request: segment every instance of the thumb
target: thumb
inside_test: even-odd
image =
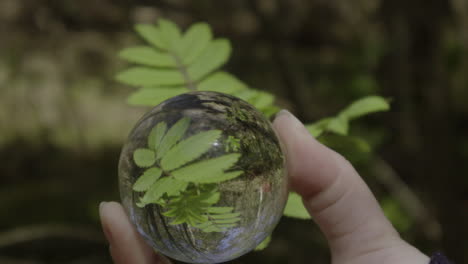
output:
[[[336,152],[323,145],[313,138],[300,121],[287,111],[283,110],[278,115],[273,125],[285,149],[291,189],[301,195],[305,206],[324,234],[327,239],[331,249],[334,263],[350,263],[349,259],[357,259],[363,255],[378,251],[382,249],[398,247],[402,245],[409,247],[400,237],[383,213],[377,201],[365,183],[349,162]],[[424,261],[412,263],[424,263],[427,258],[419,252]]]

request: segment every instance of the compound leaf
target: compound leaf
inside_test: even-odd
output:
[[[219,71],[210,75],[198,84],[198,90],[205,91],[209,91],[220,92],[228,94],[232,94],[241,90],[247,89],[247,85],[242,82],[232,75],[226,72]]]
[[[158,48],[165,50],[167,47],[166,48],[166,43],[164,42],[160,32],[159,28],[154,25],[148,24],[137,24],[135,27],[136,32],[145,40],[149,43],[153,45]]]
[[[148,66],[161,67],[169,67],[173,68],[177,67],[176,61],[174,59],[170,54],[158,51],[153,48],[146,46],[139,46],[127,48],[119,52],[119,57],[129,62],[140,64]]]
[[[134,184],[133,186],[133,190],[136,191],[140,192],[148,190],[154,183],[158,180],[162,173],[162,169],[155,167],[146,170],[137,180]]]
[[[157,105],[162,102],[168,99],[173,97],[184,93],[188,91],[187,88],[181,87],[157,87],[155,88],[143,88],[131,94],[127,100],[128,103],[132,105],[153,106]]]
[[[123,83],[136,86],[153,86],[176,85],[183,85],[185,82],[182,73],[176,70],[161,69],[157,69],[145,67],[132,67],[117,74],[116,80]]]
[[[156,156],[158,159],[164,156],[168,150],[178,142],[183,136],[187,130],[190,123],[190,118],[186,117],[179,119],[169,130],[162,140],[160,145],[158,149],[157,150],[157,156]]]
[[[189,28],[183,36],[180,42],[177,44],[176,49],[178,53],[181,58],[184,65],[189,65],[193,63],[202,53],[208,46],[212,39],[212,33],[209,25],[205,23],[196,23]]]
[[[390,107],[388,102],[383,98],[379,96],[368,96],[352,103],[350,105],[340,112],[340,115],[345,116],[346,118],[351,120],[374,112],[385,111],[389,110]]]
[[[241,155],[237,153],[233,153],[210,159],[201,161],[194,164],[189,165],[176,170],[171,173],[175,178],[185,181],[197,183],[210,183],[219,182],[231,179],[236,177],[242,174],[242,171],[236,171],[232,172],[224,173],[224,170],[228,169],[237,162]]]
[[[164,122],[160,122],[155,126],[153,127],[148,137],[148,147],[155,150],[158,149],[159,146],[166,132],[167,128],[167,124]]]
[[[219,130],[211,130],[207,131],[204,131],[190,137],[180,142],[169,150],[161,159],[161,166],[165,171],[169,171],[177,168],[197,158],[208,150],[217,140],[220,136],[222,132]]]
[[[189,75],[192,80],[197,81],[201,79],[208,74],[221,66],[226,63],[230,55],[231,51],[231,47],[229,41],[225,39],[218,39],[213,41],[212,41],[199,57],[189,66],[187,70]]]
[[[311,219],[310,215],[303,205],[302,199],[297,193],[291,192],[289,195],[289,197],[285,208],[283,214],[288,217],[294,218],[305,219]]]
[[[143,148],[139,148],[134,151],[133,156],[134,161],[137,166],[143,168],[152,166],[155,162],[156,160],[154,151],[150,149]]]

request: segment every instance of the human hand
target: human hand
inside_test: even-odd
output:
[[[290,189],[301,195],[305,206],[326,237],[331,251],[333,264],[395,264],[429,264],[429,258],[403,240],[384,215],[377,201],[365,183],[349,162],[337,153],[315,140],[300,122],[293,115],[286,111],[282,111],[278,115],[273,125],[284,147],[286,154],[290,185]],[[136,263],[141,264],[157,264],[170,263],[168,259],[154,252],[143,240],[129,220],[120,204],[115,202],[107,202],[100,205],[100,215],[104,232],[110,244],[110,253],[115,263],[120,264]]]

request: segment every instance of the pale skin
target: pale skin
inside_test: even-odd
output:
[[[286,153],[287,164],[289,175],[290,189],[301,195],[305,206],[327,239],[332,256],[331,264],[395,264],[429,264],[429,258],[418,250],[400,238],[399,234],[384,215],[376,199],[366,184],[350,163],[339,154],[323,145],[313,138],[301,123],[293,115],[286,111],[281,111],[275,120],[273,126],[278,135]],[[171,263],[168,259],[161,255],[155,253],[143,240],[129,220],[122,206],[116,202],[103,202],[100,206],[100,215],[103,229],[110,246],[110,253],[115,264],[123,264],[134,263],[143,264],[154,264]]]

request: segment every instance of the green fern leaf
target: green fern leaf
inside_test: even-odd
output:
[[[231,47],[229,41],[225,39],[218,39],[213,41],[212,41],[204,51],[197,59],[193,64],[189,66],[187,70],[188,74],[192,80],[197,81],[201,79],[208,74],[221,66],[226,63],[230,55],[231,51]]]
[[[161,52],[147,46],[139,46],[127,48],[119,52],[119,57],[129,62],[140,64],[148,66],[161,67],[169,67],[173,68],[177,67],[176,62],[172,56],[166,53]]]
[[[210,213],[219,214],[223,214],[232,212],[235,209],[232,207],[211,207],[209,208],[208,208],[207,212]]]
[[[133,186],[133,190],[139,192],[146,191],[158,180],[162,173],[161,169],[155,167],[149,169],[144,172],[142,176],[140,176]]]
[[[155,126],[154,126],[150,133],[148,137],[148,146],[149,148],[154,150],[158,149],[159,146],[166,132],[167,128],[167,124],[164,122],[160,122]]]
[[[164,50],[167,49],[166,44],[161,36],[161,34],[159,28],[154,25],[148,24],[137,24],[135,27],[135,31],[145,40],[149,43],[160,49]]]
[[[193,63],[202,53],[208,46],[212,39],[212,33],[210,28],[208,24],[204,23],[196,23],[189,28],[184,35],[179,43],[177,44],[176,49],[179,55],[182,59],[182,63],[185,65],[189,65]]]
[[[225,72],[219,71],[210,75],[203,80],[198,84],[198,90],[203,91],[211,91],[224,93],[228,94],[232,94],[239,91],[247,89],[247,85],[242,82],[232,75]]]
[[[213,144],[217,141],[220,136],[222,132],[219,130],[210,130],[208,131],[204,131],[190,137],[180,142],[169,150],[163,157],[161,160],[161,164],[162,168],[166,171],[170,171],[175,169],[197,158],[211,148]]]
[[[133,158],[136,165],[143,168],[152,166],[155,162],[156,160],[154,151],[150,150],[151,149],[139,148],[141,149],[136,149],[133,154]]]
[[[293,218],[306,219],[311,219],[310,215],[303,205],[302,198],[297,193],[291,192],[288,199],[285,209],[283,213],[286,216]]]
[[[154,86],[177,85],[183,85],[185,82],[182,73],[176,70],[158,69],[143,67],[132,67],[117,74],[116,80],[125,84],[137,86]]]
[[[370,96],[363,98],[354,102],[347,107],[341,111],[339,115],[351,120],[372,113],[382,111],[387,111],[390,107],[388,102],[383,98],[379,96]]]
[[[141,197],[140,203],[143,204],[158,203],[161,197],[166,193],[170,196],[179,194],[182,191],[187,187],[187,184],[185,183],[169,177],[163,177],[155,182],[148,190],[142,198]]]
[[[215,173],[206,177],[197,179],[197,183],[213,183],[225,181],[236,178],[243,174],[243,171],[231,171],[233,172],[229,172],[221,173],[223,172]]]
[[[159,87],[157,88],[143,88],[131,94],[127,101],[129,104],[134,105],[149,106],[153,106],[157,105],[166,100],[173,97],[184,93],[188,91],[188,89],[183,87],[171,87],[169,88]]]
[[[216,219],[214,222],[217,224],[233,224],[239,221],[241,219],[239,218],[232,218],[228,219]]]
[[[178,142],[183,136],[186,132],[189,126],[190,122],[190,118],[186,117],[184,117],[176,122],[168,131],[166,135],[164,136],[158,149],[157,150],[157,159],[158,159],[164,156],[168,150]]]
[[[210,183],[219,182],[237,177],[243,172],[237,171],[230,173],[224,173],[223,171],[228,169],[237,162],[241,155],[237,153],[233,153],[210,159],[201,161],[194,164],[189,165],[176,170],[171,173],[174,177],[180,180],[197,183]]]
[[[214,215],[210,215],[210,218],[215,219],[220,219],[218,220],[225,219],[230,219],[235,218],[237,219],[240,215],[240,213],[228,213],[224,214],[220,214]]]
[[[267,237],[253,250],[255,251],[259,251],[263,250],[268,246],[271,241],[271,235]]]
[[[158,22],[160,35],[164,44],[165,44],[164,49],[169,50],[173,50],[174,46],[181,41],[181,34],[180,30],[176,24],[171,21],[164,19],[159,19],[159,24]]]

